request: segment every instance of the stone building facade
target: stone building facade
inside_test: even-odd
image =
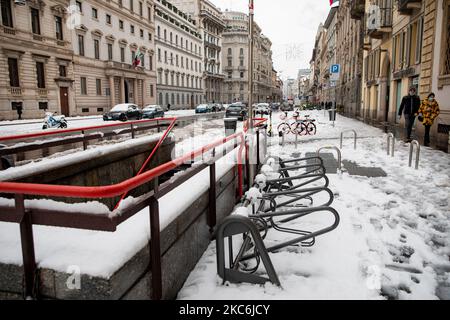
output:
[[[195,106],[204,102],[203,59],[203,39],[196,20],[190,17],[171,3],[163,0],[156,0],[155,5],[156,37],[157,74],[158,82],[157,87],[159,104],[165,106],[169,105],[175,109],[188,108],[195,108]]]
[[[248,75],[249,52],[248,41],[248,15],[244,13],[238,12],[226,11],[224,14],[224,19],[227,26],[223,34],[223,39],[222,58],[224,62],[224,71],[226,76],[224,86],[224,102],[229,103],[239,101],[248,102],[249,98]],[[271,75],[273,69],[272,54],[271,48],[272,44],[269,38],[263,35],[260,27],[255,22],[254,35],[254,52],[253,59],[254,81],[253,100],[255,103],[272,102],[272,93],[276,88],[277,84],[273,82],[273,78]]]
[[[86,0],[82,1],[71,1],[72,5],[77,6],[81,16],[81,24],[76,26],[72,33],[72,43],[74,50],[74,84],[76,100],[76,108],[70,114],[81,115],[103,113],[116,104],[123,103],[133,103],[143,106],[156,103],[156,79],[154,49],[154,14],[153,1],[124,0],[120,1],[105,1]],[[139,64],[133,65],[136,55],[141,55]]]
[[[203,38],[203,47],[204,67],[203,75],[205,87],[204,90],[205,95],[204,98],[207,103],[217,103],[222,101],[223,97],[223,83],[225,76],[223,72],[222,51],[223,32],[225,28],[225,23],[223,20],[222,13],[214,4],[207,0],[172,0],[170,1],[196,20]]]
[[[71,44],[71,32],[66,26],[68,1],[45,1],[39,0],[27,1],[26,5],[18,5],[10,0],[1,0],[0,40],[0,120],[18,119],[18,111],[22,111],[21,118],[39,118],[44,116],[46,111],[51,111],[66,114],[75,109],[75,91],[72,60],[73,52]]]

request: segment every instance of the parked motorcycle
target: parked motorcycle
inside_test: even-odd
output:
[[[60,116],[55,116],[55,114],[48,112],[47,112],[45,117],[44,122],[42,129],[44,130],[50,128],[63,128],[61,129],[67,128],[67,122],[64,115]]]

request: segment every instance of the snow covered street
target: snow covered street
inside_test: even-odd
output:
[[[338,116],[334,128],[321,111],[309,112],[317,121],[317,136],[300,137],[297,150],[292,135],[286,139],[286,146],[279,146],[279,136],[272,137],[268,153],[287,159],[313,152],[322,146],[331,145],[339,146],[339,135],[342,130],[355,129],[359,136],[357,150],[353,150],[353,140],[348,134],[342,151],[343,161],[352,161],[363,167],[378,167],[386,171],[387,177],[368,178],[364,176],[350,175],[346,170],[341,174],[329,174],[330,188],[335,194],[335,200],[332,206],[340,213],[341,221],[337,229],[316,239],[316,244],[310,248],[292,246],[269,255],[281,282],[282,288],[269,284],[263,286],[247,284],[232,284],[222,285],[222,280],[217,276],[216,255],[216,245],[213,241],[178,295],[178,299],[248,299],[253,300],[278,299],[450,299],[450,155],[428,148],[422,148],[419,171],[408,167],[409,144],[397,141],[395,158],[386,155],[386,135],[380,130],[357,121]],[[305,229],[323,222],[323,217],[319,216],[300,221]],[[286,234],[270,230],[267,242],[277,242],[286,239]],[[278,114],[274,114],[274,132],[279,121]],[[261,266],[259,272],[264,272]]]

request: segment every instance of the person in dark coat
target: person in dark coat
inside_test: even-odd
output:
[[[416,93],[416,87],[411,87],[409,91],[409,95],[403,97],[398,114],[401,117],[403,114],[405,118],[406,136],[406,142],[411,142],[411,136],[412,130],[416,116],[420,107],[421,101],[419,97]]]

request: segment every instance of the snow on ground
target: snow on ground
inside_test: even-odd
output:
[[[278,137],[272,138],[269,153],[285,158],[290,158],[293,152],[314,152],[320,147],[326,145],[339,145],[338,137],[342,130],[355,129],[360,137],[357,150],[353,151],[353,141],[351,137],[344,141],[343,159],[357,162],[360,166],[381,167],[387,172],[388,177],[374,178],[347,175],[330,175],[330,188],[335,194],[335,200],[332,206],[340,212],[341,222],[337,229],[316,239],[316,243],[312,248],[290,247],[269,255],[282,284],[282,289],[270,284],[263,285],[235,284],[222,285],[222,281],[217,275],[215,241],[211,244],[179,293],[179,299],[352,299],[436,299],[440,288],[450,287],[450,222],[450,155],[428,148],[422,148],[420,171],[407,167],[409,146],[402,142],[397,145],[394,159],[386,155],[386,135],[380,130],[357,121],[338,116],[335,128],[325,119],[322,112],[311,112],[318,120],[318,128],[316,137],[302,137],[297,150],[291,137],[287,139],[287,144],[282,147],[278,145]],[[310,230],[330,220],[324,216],[318,215],[298,222],[297,226]],[[285,240],[287,235],[271,230],[267,242]],[[274,130],[279,121],[275,115]],[[440,295],[441,299],[450,297]]]
[[[78,265],[83,274],[108,278],[138,252],[147,245],[149,236],[148,208],[143,210],[119,226],[116,232],[112,233],[37,226],[33,228],[35,240],[36,260],[39,266],[43,268],[50,268],[62,272],[66,272],[69,266]],[[194,202],[198,195],[208,190],[209,186],[209,169],[207,168],[190,180],[172,191],[160,199],[160,226],[162,230],[190,205]],[[223,120],[213,120],[207,126],[200,119],[191,125],[179,129],[173,134],[178,142],[175,152],[176,157],[224,137]],[[106,150],[119,149],[134,143],[140,143],[158,138],[161,133],[107,146],[98,146],[73,154],[62,154],[55,158],[45,159],[16,168],[11,168],[0,172],[0,181],[10,179],[20,173],[34,170],[38,167],[49,168],[104,152]],[[0,223],[0,263],[22,265],[20,237],[18,224]],[[95,201],[83,204],[65,204],[48,200],[26,200],[26,207],[40,208],[44,205],[51,205],[53,209],[58,209],[70,212],[77,211],[90,212],[96,214],[110,214],[105,206]],[[216,167],[217,181],[236,164],[236,152],[232,152],[225,157],[218,161]],[[186,142],[182,140],[189,135],[192,130],[197,138]],[[10,206],[14,205],[12,200],[0,199],[0,204]],[[121,205],[129,204],[136,200],[129,196]],[[119,210],[111,214],[121,214]]]

